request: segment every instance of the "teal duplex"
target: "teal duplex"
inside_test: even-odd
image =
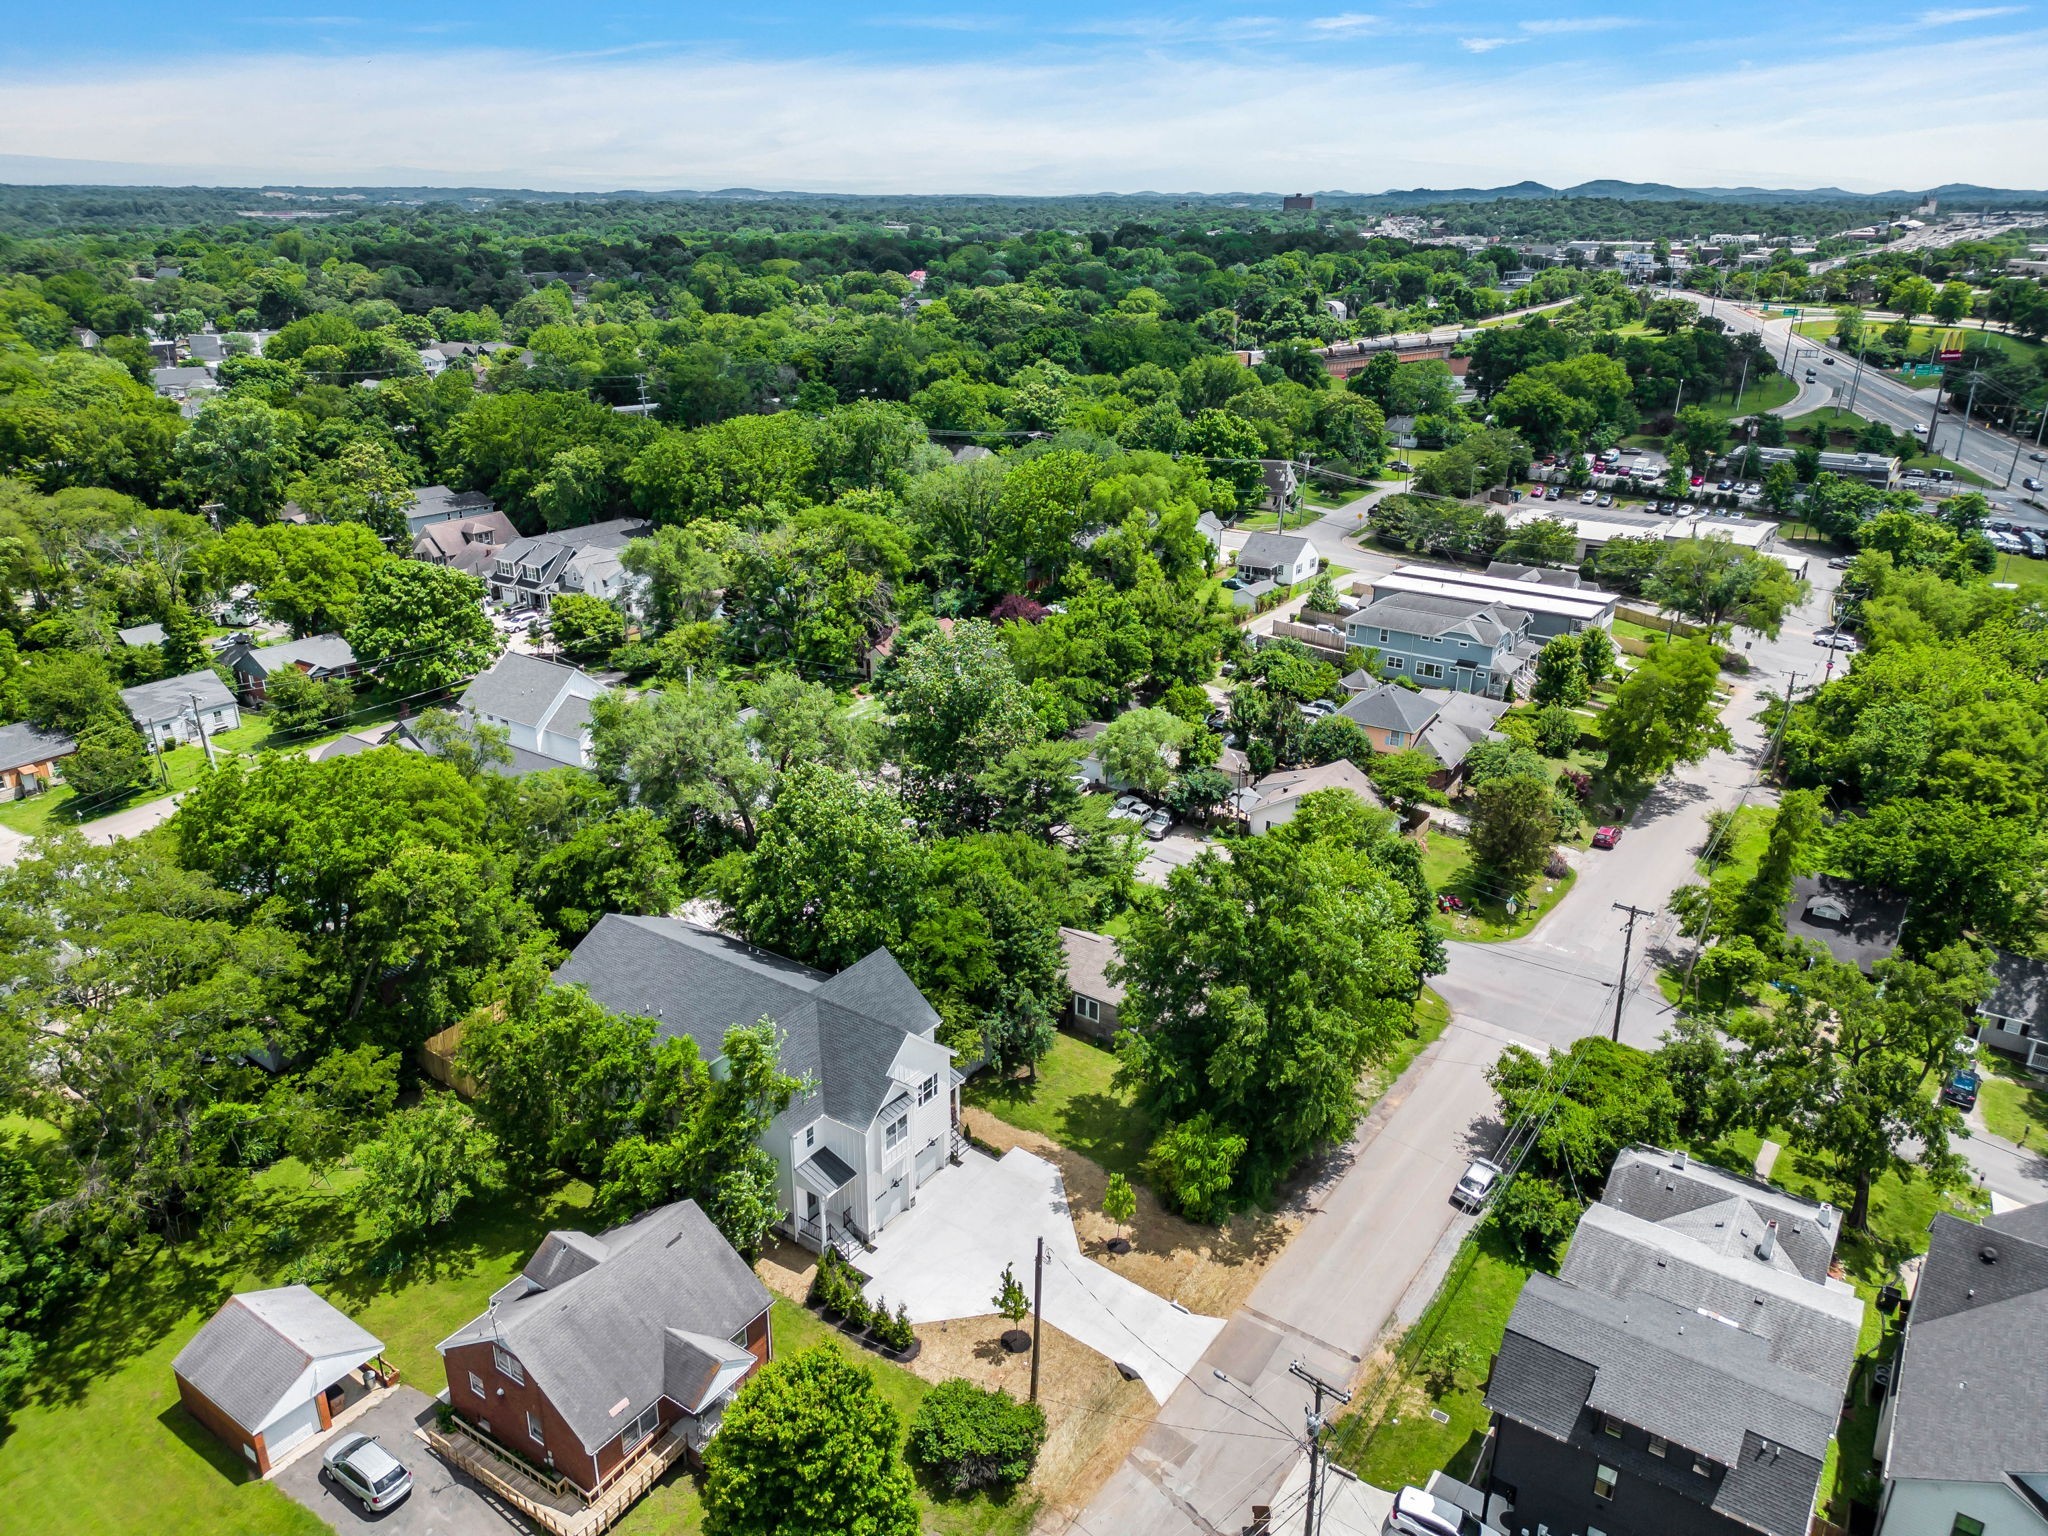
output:
[[[1511,683],[1521,690],[1543,642],[1531,636],[1533,614],[1507,604],[1419,593],[1398,593],[1384,596],[1350,616],[1346,623],[1347,644],[1379,651],[1381,668],[1388,678],[1410,677],[1419,683],[1501,699]]]

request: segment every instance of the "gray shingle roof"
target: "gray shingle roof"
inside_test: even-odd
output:
[[[1841,1213],[1789,1194],[1769,1184],[1686,1158],[1681,1166],[1677,1156],[1654,1148],[1630,1147],[1620,1152],[1609,1174],[1601,1203],[1649,1222],[1671,1224],[1675,1218],[1740,1197],[1766,1218],[1779,1221],[1778,1247],[1804,1277],[1817,1283],[1826,1277],[1841,1228]]]
[[[1079,995],[1120,1006],[1124,998],[1124,987],[1107,979],[1107,968],[1120,959],[1115,940],[1109,936],[1062,926],[1059,931],[1066,960],[1066,974],[1068,990]]]
[[[1359,693],[1339,708],[1336,713],[1364,727],[1403,732],[1412,736],[1420,732],[1438,715],[1438,705],[1418,692],[1387,682],[1370,691]]]
[[[355,1364],[376,1357],[383,1347],[377,1339],[303,1284],[233,1295],[173,1360],[173,1370],[245,1430],[258,1433],[283,1409],[296,1405],[285,1398],[314,1360],[352,1356]]]
[[[116,630],[117,636],[124,645],[134,647],[161,645],[166,637],[162,623],[152,622]]]
[[[784,1031],[780,1065],[785,1072],[811,1077],[822,1093],[824,1113],[857,1126],[868,1126],[890,1089],[889,1073],[906,1033],[930,1038],[939,1017],[887,950],[877,950],[834,978],[718,932],[665,918],[607,914],[578,945],[555,978],[585,987],[596,1001],[617,1012],[653,1017],[664,1035],[688,1034],[708,1061],[719,1056],[726,1029],[771,1017]]]
[[[1376,599],[1352,617],[1355,624],[1423,637],[1464,636],[1490,647],[1523,628],[1529,616],[1500,604],[1422,593],[1399,593]]]
[[[195,705],[201,711],[231,707],[235,702],[234,695],[211,669],[204,669],[175,677],[142,684],[121,690],[121,697],[131,716],[139,723],[145,724],[178,718]]]
[[[1264,569],[1292,569],[1309,547],[1309,540],[1305,537],[1274,532],[1258,532],[1250,535],[1238,556],[1238,565]]]
[[[1584,1409],[1606,1414],[1707,1458],[1728,1470],[1712,1487],[1712,1507],[1776,1536],[1804,1536],[1841,1401],[1837,1389],[1772,1364],[1765,1340],[1683,1307],[1638,1294],[1619,1299],[1587,1291],[1538,1273],[1527,1282],[1508,1323],[1507,1335],[1486,1394],[1489,1405],[1520,1420],[1519,1409],[1528,1408],[1536,1427],[1552,1433],[1590,1367]],[[1584,1438],[1591,1425],[1575,1414],[1574,1427],[1559,1438]]]
[[[1927,1255],[1914,1296],[1896,1387],[1889,1444],[1881,1447],[1888,1477],[1997,1482],[2012,1474],[2048,1474],[2048,1422],[2041,1410],[2048,1397],[2048,1356],[2040,1347],[2048,1322],[2048,1203],[1989,1217],[1980,1227],[1943,1213],[1933,1218]]]
[[[302,663],[316,671],[335,672],[354,665],[356,659],[347,641],[338,634],[324,634],[301,638],[273,646],[246,649],[235,653],[230,664],[236,673],[266,678],[288,666],[296,666]]]
[[[1980,1012],[2048,1027],[2048,962],[1995,950],[1990,970],[1994,988],[1979,1008]]]
[[[1288,800],[1297,799],[1323,789],[1348,789],[1370,806],[1381,807],[1382,802],[1364,772],[1344,758],[1330,763],[1269,774],[1256,785],[1257,804],[1262,807]]]
[[[575,667],[550,662],[520,652],[508,651],[469,684],[459,700],[462,709],[540,729],[547,724],[564,687],[579,678],[596,683]]]
[[[72,754],[76,749],[76,740],[68,735],[42,731],[24,722],[0,726],[0,769],[10,769]]]
[[[574,1270],[545,1286],[526,1273],[523,1295],[507,1286],[489,1309],[440,1344],[441,1349],[492,1339],[515,1357],[589,1451],[610,1442],[645,1408],[667,1393],[670,1329],[716,1341],[729,1340],[770,1307],[769,1293],[694,1202],[681,1200],[596,1237],[567,1233],[556,1254],[603,1252],[599,1261],[583,1267],[563,1263],[553,1271]]]

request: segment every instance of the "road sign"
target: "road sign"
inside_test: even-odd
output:
[[[1942,349],[1937,355],[1940,361],[1945,363],[1961,361],[1963,354],[1961,350]]]

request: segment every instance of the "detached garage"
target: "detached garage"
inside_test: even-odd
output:
[[[306,1438],[330,1427],[344,1381],[367,1367],[366,1375],[386,1381],[395,1375],[381,1359],[381,1342],[304,1285],[234,1295],[204,1326],[172,1363],[180,1398],[187,1411],[246,1458],[260,1475],[267,1475],[279,1457]]]

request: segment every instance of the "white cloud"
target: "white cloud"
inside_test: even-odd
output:
[[[1521,41],[1522,39],[1498,36],[1460,37],[1459,42],[1461,47],[1472,54],[1484,54]]]
[[[2019,14],[2025,10],[2024,6],[1992,6],[1932,9],[1920,12],[1916,19],[1921,26],[1941,27]]]
[[[1521,30],[1531,35],[1542,36],[1603,32],[1642,25],[1640,19],[1622,16],[1601,16],[1571,17],[1523,20],[1519,24]]]
[[[152,162],[177,182],[427,183],[582,189],[724,187],[882,192],[1064,193],[1103,190],[1290,190],[1628,178],[1678,183],[1922,188],[1954,179],[2017,187],[2048,185],[2048,33],[1773,60],[1747,70],[1722,61],[1682,78],[1612,76],[1532,134],[1502,138],[1496,119],[1469,109],[1481,70],[1450,57],[1348,70],[1357,100],[1400,99],[1399,114],[1331,114],[1326,77],[1281,59],[1106,44],[1078,60],[1061,51],[886,65],[845,57],[767,60],[682,51],[575,57],[455,48],[343,58],[285,53],[138,62],[123,68],[0,71],[0,156],[50,157],[47,167],[12,160],[8,178],[63,181],[80,173],[56,161]],[[1856,79],[1867,100],[1907,100],[1931,78],[1944,82],[1944,111],[1933,118],[1845,113],[1809,88],[1817,74]],[[1488,91],[1555,92],[1546,72],[1529,67],[1486,82]]]
[[[1381,24],[1381,17],[1370,13],[1347,12],[1335,15],[1313,18],[1307,23],[1311,31],[1331,34],[1352,34],[1375,29]]]

